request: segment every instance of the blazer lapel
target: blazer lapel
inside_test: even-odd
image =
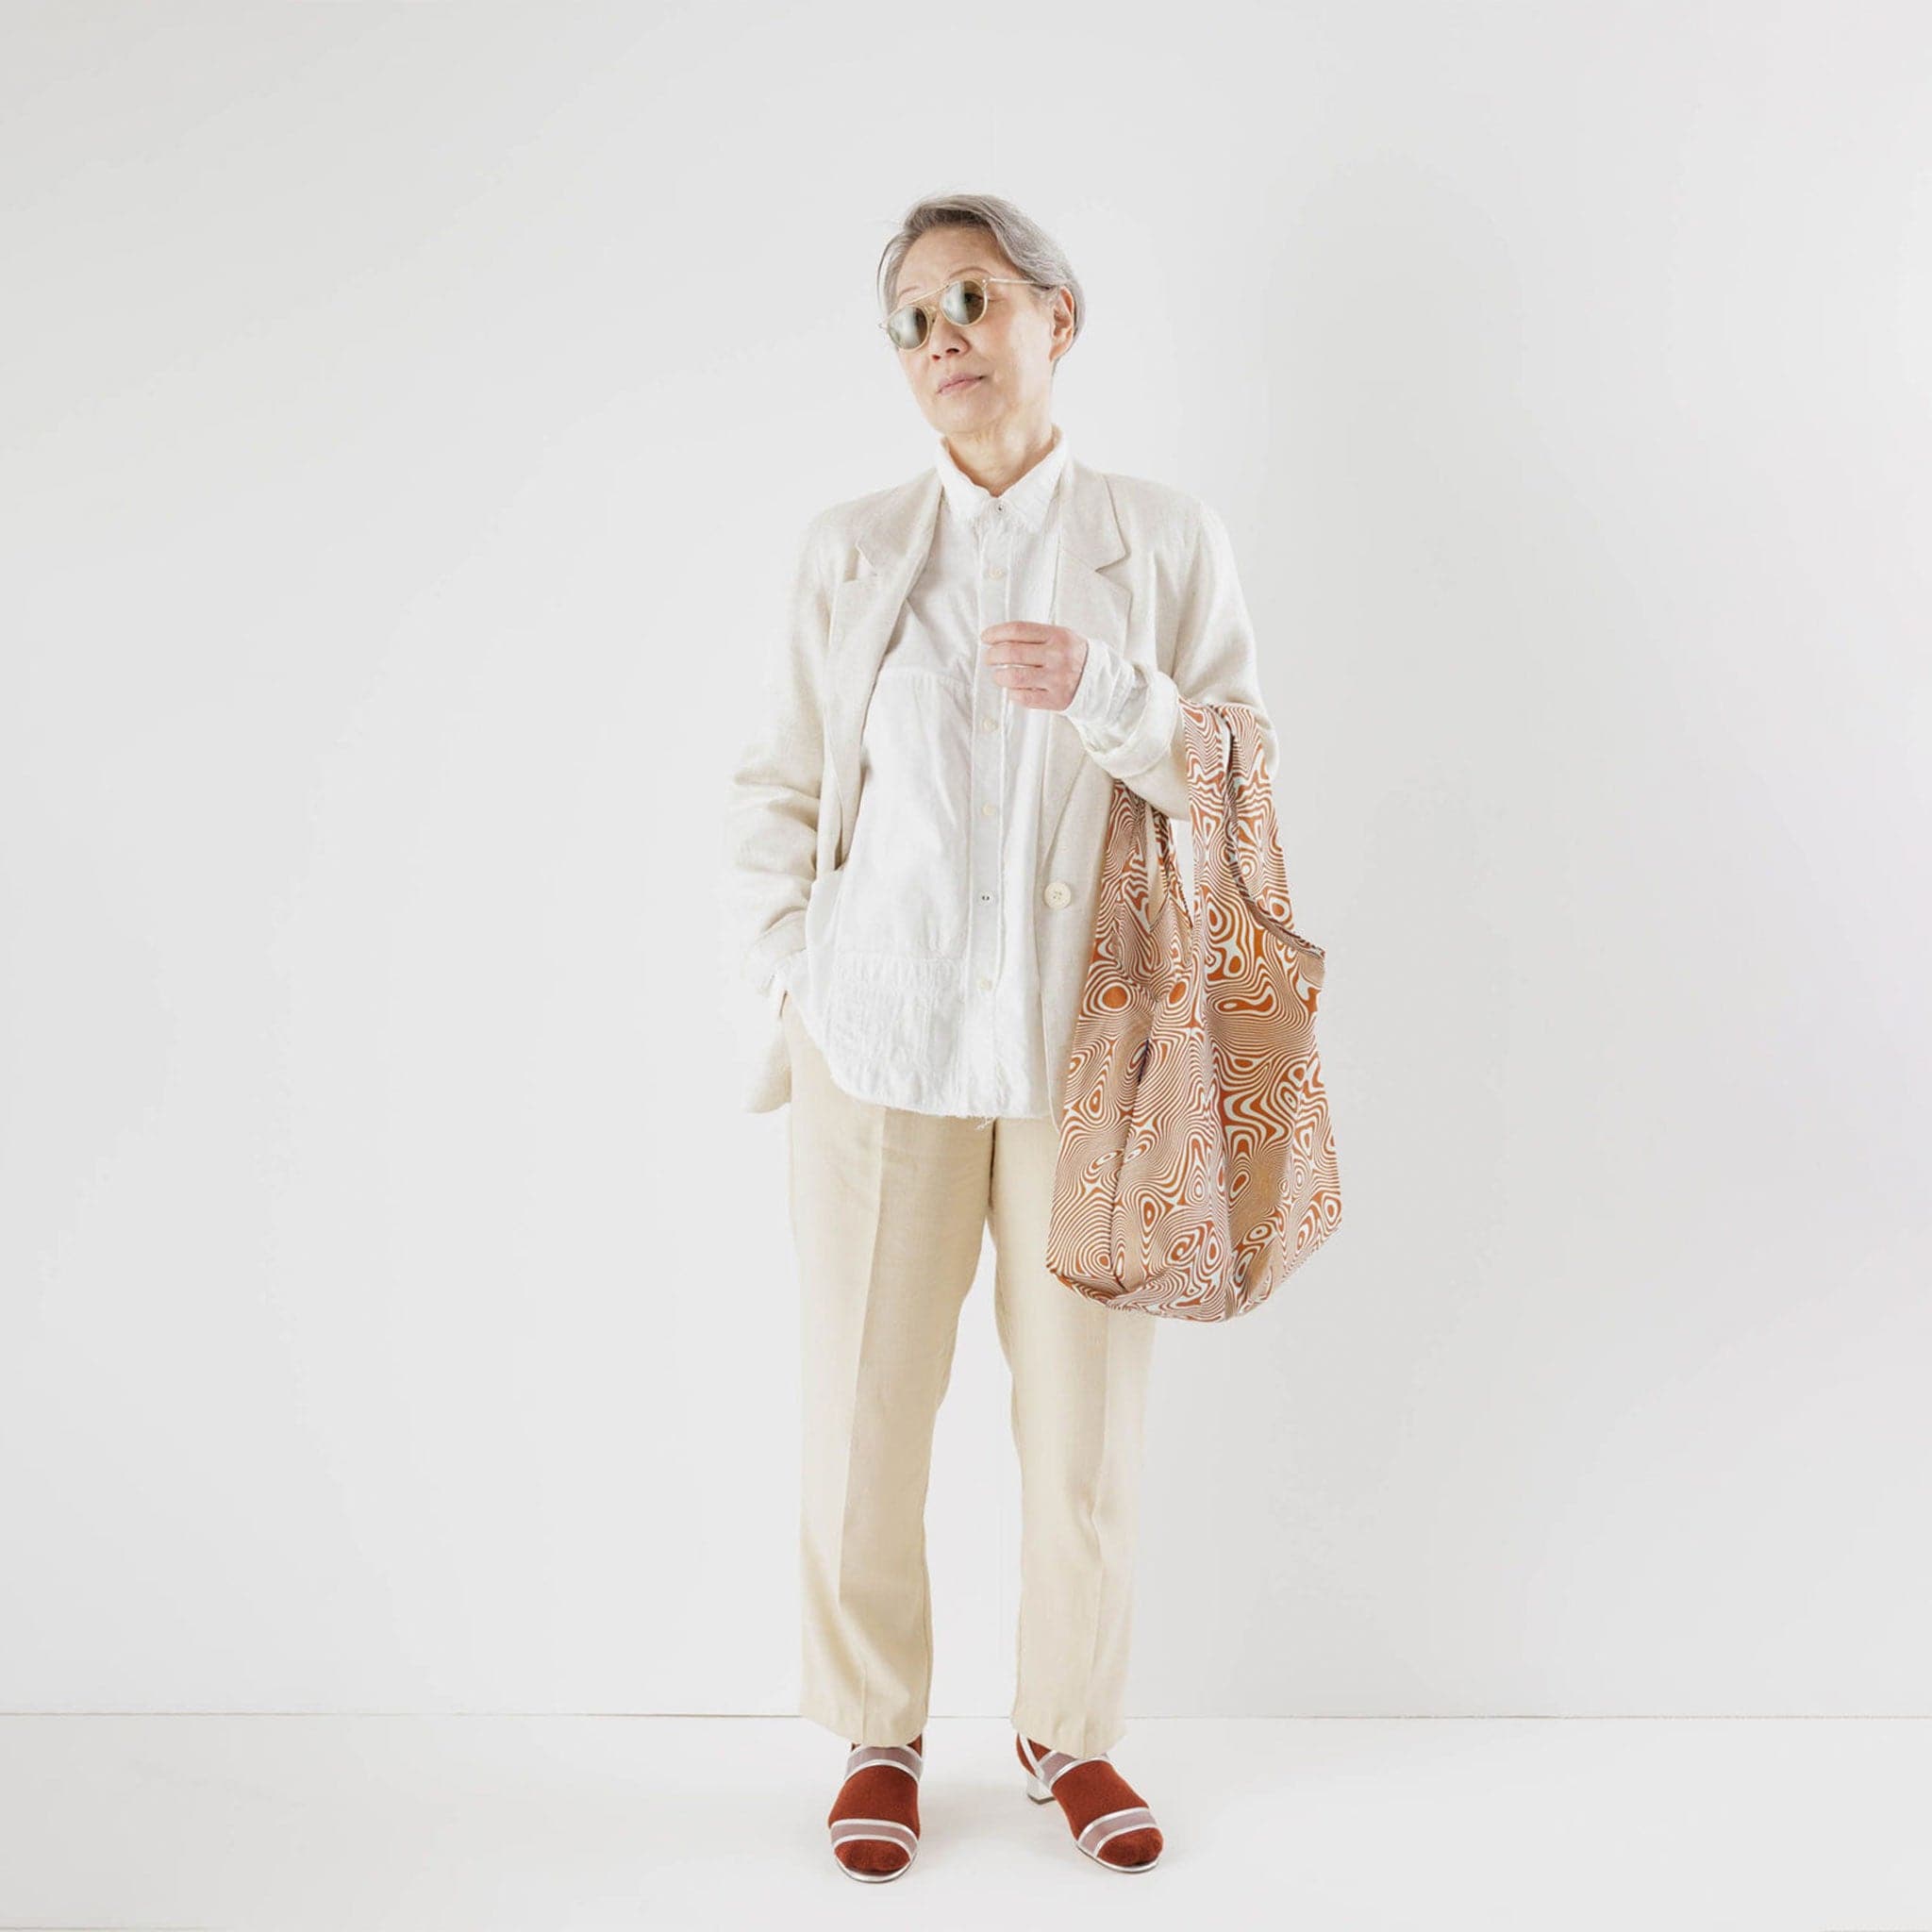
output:
[[[824,698],[829,764],[840,814],[833,861],[843,862],[856,816],[863,721],[879,665],[906,598],[931,547],[942,487],[936,469],[929,470],[889,491],[854,534],[865,568],[836,588],[830,616],[827,648],[827,688]]]

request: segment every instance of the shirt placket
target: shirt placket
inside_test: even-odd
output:
[[[1001,685],[991,676],[979,635],[975,635],[974,680],[975,726],[971,801],[969,958],[966,993],[971,1052],[977,1063],[976,1086],[986,1091],[996,1082],[996,994],[1003,953],[1002,859],[1008,708]],[[980,518],[976,597],[980,631],[1006,619],[1009,608],[1011,572],[1011,517],[996,498]]]

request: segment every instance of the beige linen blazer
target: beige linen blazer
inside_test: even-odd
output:
[[[788,631],[768,683],[760,728],[732,771],[724,811],[724,864],[720,883],[724,967],[760,999],[745,1003],[738,1045],[740,1108],[768,1112],[791,1099],[789,1053],[774,1001],[766,996],[776,961],[804,946],[813,884],[843,864],[858,808],[863,721],[877,670],[935,532],[943,485],[930,463],[904,483],[824,508],[807,525],[791,581]],[[1137,770],[1109,771],[1059,712],[1050,712],[1038,851],[1040,974],[1051,1115],[1063,1108],[1066,1054],[1089,960],[1108,813],[1115,776],[1180,823],[1184,854],[1189,808],[1179,701],[1246,704],[1259,713],[1267,754],[1276,763],[1276,737],[1259,690],[1255,639],[1224,521],[1211,507],[1177,487],[1091,468],[1071,455],[1061,480],[1061,554],[1053,612],[1014,614],[1063,625],[1120,650],[1150,678],[1150,715],[1167,720],[1163,751]]]

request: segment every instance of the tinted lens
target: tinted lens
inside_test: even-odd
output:
[[[887,331],[893,343],[901,349],[917,348],[924,339],[926,331],[926,316],[919,307],[908,305],[893,312],[888,319]]]
[[[979,281],[958,280],[948,285],[941,297],[941,308],[947,318],[961,326],[977,322],[987,310],[987,286]]]

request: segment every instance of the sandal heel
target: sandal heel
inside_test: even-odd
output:
[[[1024,1774],[1026,1793],[1030,1799],[1037,1803],[1050,1802],[1053,1798],[1053,1790],[1029,1771]]]

